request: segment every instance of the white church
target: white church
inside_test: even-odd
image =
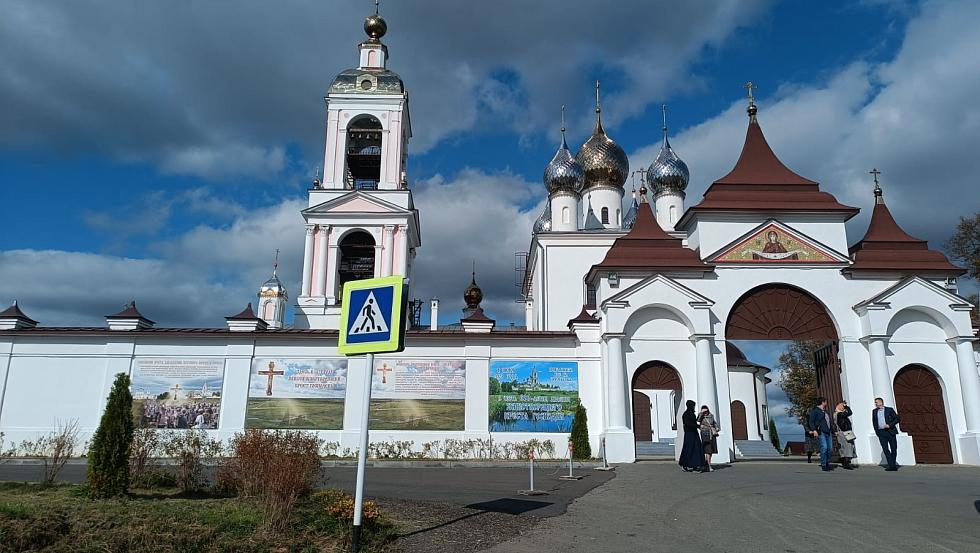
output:
[[[609,461],[622,464],[659,451],[676,437],[676,411],[686,398],[711,407],[721,426],[719,462],[735,460],[768,441],[767,368],[748,361],[731,340],[815,340],[826,344],[813,355],[819,390],[833,403],[844,398],[853,406],[859,463],[879,463],[882,455],[869,418],[875,396],[900,413],[899,464],[948,463],[980,465],[980,380],[970,303],[957,293],[956,278],[965,272],[928,244],[905,233],[890,214],[875,175],[869,228],[861,239],[848,238],[844,224],[859,212],[782,164],[765,139],[750,86],[745,144],[731,171],[715,180],[698,201],[687,201],[688,168],[672,149],[664,127],[662,148],[629,204],[623,203],[630,166],[624,150],[603,130],[597,84],[594,132],[573,155],[564,138],[543,173],[548,202],[530,237],[523,287],[525,326],[499,326],[479,307],[483,295],[474,281],[464,294],[467,306],[458,324],[439,326],[439,300],[432,299],[430,326],[409,329],[404,352],[379,356],[375,368],[336,353],[341,292],[346,281],[412,273],[423,227],[406,170],[412,129],[406,85],[388,66],[385,20],[376,14],[367,18],[357,66],[339,73],[327,89],[324,172],[308,191],[302,285],[292,304],[276,274],[260,288],[256,304],[229,318],[223,328],[169,328],[157,326],[133,304],[107,317],[105,327],[61,327],[38,324],[16,303],[0,313],[0,431],[14,443],[49,432],[65,421],[76,419],[85,435],[94,432],[116,373],[131,374],[141,424],[161,429],[198,427],[223,440],[246,428],[295,428],[314,431],[343,448],[356,448],[362,387],[373,385],[371,442],[410,441],[415,447],[452,440],[492,440],[497,443],[551,440],[562,450],[569,431],[569,407],[586,406],[593,454],[604,444]],[[294,308],[293,326],[283,325],[286,307]]]

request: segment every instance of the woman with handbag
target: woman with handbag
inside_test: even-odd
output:
[[[846,402],[841,402],[836,405],[835,415],[837,430],[837,436],[839,444],[839,455],[843,469],[850,470],[854,468],[851,464],[851,459],[856,458],[855,444],[856,436],[852,428],[852,424],[850,418],[852,411]]]
[[[707,405],[702,405],[697,419],[700,437],[702,443],[707,471],[712,471],[711,464],[711,457],[718,450],[717,441],[717,436],[719,433],[719,427],[714,417],[711,413]]]

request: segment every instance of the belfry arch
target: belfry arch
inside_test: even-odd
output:
[[[339,242],[338,285],[336,293],[339,299],[344,284],[349,281],[371,278],[375,277],[375,240],[371,234],[363,230],[355,230],[345,235]]]

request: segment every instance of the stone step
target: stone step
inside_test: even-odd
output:
[[[736,452],[736,456],[744,458],[751,457],[762,457],[771,458],[782,457],[781,453],[776,450],[770,442],[758,440],[736,440],[735,444]]]
[[[639,456],[674,456],[674,445],[666,442],[636,442],[636,454]]]

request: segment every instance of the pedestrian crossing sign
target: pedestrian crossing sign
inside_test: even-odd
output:
[[[404,350],[406,286],[404,276],[394,276],[347,282],[344,286],[342,298],[338,352],[347,355],[393,352]]]

